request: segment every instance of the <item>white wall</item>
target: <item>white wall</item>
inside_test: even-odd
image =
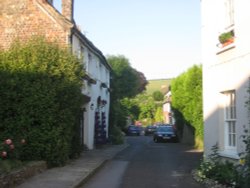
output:
[[[247,111],[245,107],[246,96],[248,95],[246,91],[249,84],[250,70],[250,21],[250,12],[248,9],[250,6],[250,1],[240,0],[235,0],[235,23],[234,27],[235,35],[235,43],[231,46],[233,48],[222,53],[223,49],[217,48],[218,40],[218,36],[222,31],[223,19],[221,13],[221,8],[223,5],[223,0],[201,0],[202,10],[202,46],[203,80],[203,100],[204,122],[204,135],[205,155],[208,155],[212,146],[218,142],[220,147],[221,152],[224,156],[237,158],[237,156],[231,156],[224,153],[224,144],[225,140],[224,133],[224,125],[222,120],[224,115],[221,92],[229,90],[236,90],[236,103],[237,119],[236,123],[237,145],[236,155],[244,149],[244,144],[242,143],[241,136],[243,133],[243,127],[248,125]]]
[[[86,69],[87,74],[93,79],[96,80],[96,84],[88,84],[85,80],[85,86],[82,91],[83,93],[91,98],[90,102],[83,107],[87,110],[84,113],[84,144],[90,149],[94,149],[94,141],[95,119],[95,112],[99,110],[101,112],[105,112],[106,118],[107,132],[108,134],[108,123],[110,98],[110,94],[107,88],[100,87],[101,83],[106,83],[109,89],[110,71],[103,64],[98,56],[94,54],[92,50],[82,45],[78,37],[74,35],[72,39],[72,49],[75,54],[83,53],[83,63]],[[97,98],[100,96],[102,100],[106,100],[107,104],[102,108],[98,108],[97,103]],[[93,103],[93,109],[90,108]],[[80,50],[83,49],[83,52]]]

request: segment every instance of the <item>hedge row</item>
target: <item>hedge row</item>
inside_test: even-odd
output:
[[[176,112],[177,117],[177,122],[180,123],[179,127],[182,127],[184,123],[193,127],[195,131],[195,139],[197,147],[203,147],[198,145],[203,143],[203,121],[202,98],[202,66],[195,65],[189,69],[185,72],[173,80],[171,85],[172,99],[172,104]]]
[[[50,166],[55,166],[64,164],[69,157],[79,151],[79,140],[75,130],[78,128],[78,114],[83,101],[81,92],[82,84],[83,68],[78,59],[70,53],[70,49],[60,48],[58,45],[46,42],[43,38],[36,37],[25,43],[15,42],[8,51],[0,51],[0,142],[9,138],[13,140],[26,139],[26,144],[20,156],[21,160],[46,160]]]

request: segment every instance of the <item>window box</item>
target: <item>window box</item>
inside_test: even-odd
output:
[[[220,34],[218,38],[220,42],[220,46],[223,47],[227,46],[233,43],[234,41],[234,32],[232,29],[231,31]]]

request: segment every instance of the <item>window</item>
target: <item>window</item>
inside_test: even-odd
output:
[[[225,149],[236,149],[236,104],[235,95],[235,91],[226,91],[228,92],[223,92],[223,93],[225,97],[225,106],[224,108],[225,116],[224,122],[225,120]]]
[[[224,0],[225,10],[225,28],[228,28],[233,26],[234,24],[234,0]]]

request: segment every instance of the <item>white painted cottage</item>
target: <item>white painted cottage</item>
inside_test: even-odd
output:
[[[249,94],[247,91],[250,85],[249,79],[250,75],[250,13],[249,9],[250,5],[250,1],[246,0],[201,0],[202,24],[202,52],[203,74],[203,84],[204,138],[204,152],[206,156],[211,153],[211,147],[218,144],[219,148],[219,154],[223,157],[234,159],[239,159],[239,155],[245,148],[242,138],[245,129],[249,129],[249,112],[244,104],[249,98]]]

